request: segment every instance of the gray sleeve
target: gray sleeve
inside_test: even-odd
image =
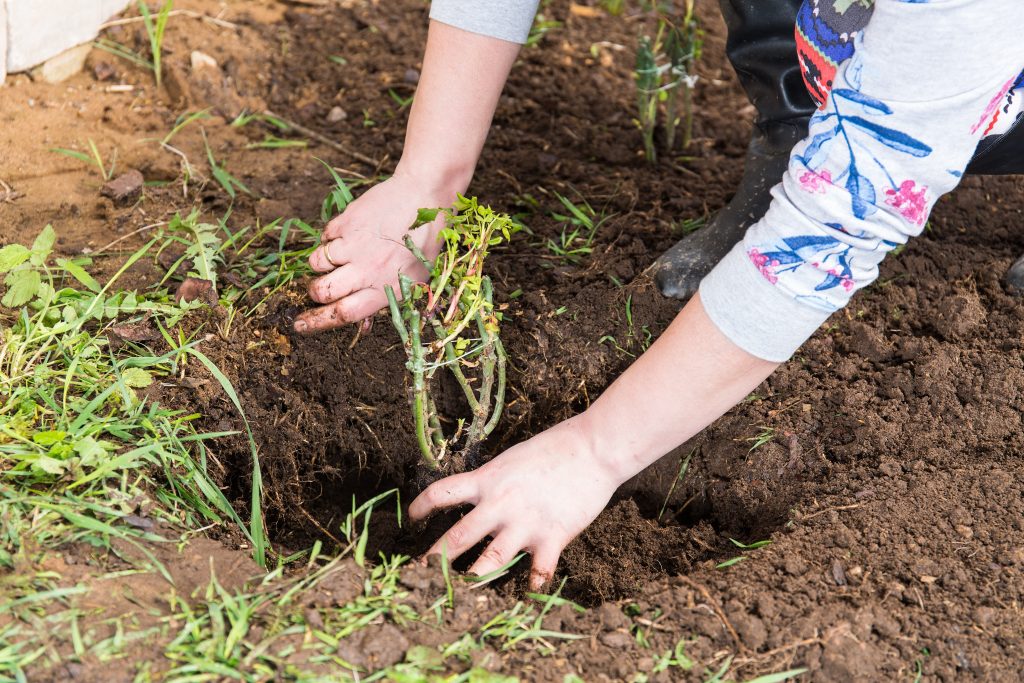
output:
[[[430,12],[431,19],[471,32],[515,43],[525,44],[540,0],[433,0]]]

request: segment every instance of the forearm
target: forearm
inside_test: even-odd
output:
[[[744,398],[778,367],[778,363],[762,360],[742,350],[722,334],[707,315],[698,294],[688,303],[661,337],[583,413],[573,420],[589,445],[588,451],[621,483],[693,436]]]
[[[464,192],[470,181],[485,141],[500,94],[519,49],[518,44],[470,32],[431,20],[421,76],[408,123],[403,155],[395,173],[414,177],[443,193]]]

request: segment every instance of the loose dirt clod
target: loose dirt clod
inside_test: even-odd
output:
[[[144,177],[140,171],[133,169],[102,185],[101,194],[113,200],[116,206],[126,206],[138,200],[141,194],[144,183]]]

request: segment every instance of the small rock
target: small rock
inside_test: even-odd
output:
[[[327,115],[327,121],[330,123],[337,123],[348,118],[347,112],[341,106],[334,106]]]
[[[133,203],[140,197],[144,182],[144,177],[140,171],[133,169],[106,183],[101,190],[101,195],[112,199],[116,205],[123,206]]]
[[[833,562],[831,572],[833,579],[838,586],[843,586],[847,585],[846,573],[843,565],[838,559]]]
[[[410,68],[405,71],[403,78],[404,82],[410,84],[414,85],[418,83],[420,76],[420,72],[416,69]]]
[[[179,303],[183,301],[190,302],[198,299],[212,306],[217,303],[216,294],[211,281],[192,277],[188,277],[180,283],[175,294],[175,301]]]
[[[35,77],[51,84],[56,84],[64,81],[82,70],[88,55],[92,49],[91,42],[68,49],[46,61],[32,72]]]
[[[101,61],[94,65],[93,70],[96,80],[101,81],[108,81],[113,80],[116,76],[116,70],[109,62]]]

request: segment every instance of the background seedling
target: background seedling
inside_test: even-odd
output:
[[[162,86],[162,50],[165,32],[173,4],[173,0],[166,0],[155,17],[143,0],[138,0],[138,6],[149,43],[151,59],[147,58],[125,45],[105,38],[101,38],[94,42],[94,46],[118,57],[126,60],[142,68],[153,71],[157,88]]]
[[[657,156],[654,141],[655,130],[657,126],[659,95],[661,76],[656,60],[656,53],[660,46],[657,40],[653,41],[649,36],[640,36],[637,49],[634,72],[637,94],[637,123],[640,129],[643,142],[645,158],[650,162],[655,162]]]
[[[143,20],[144,27],[149,41],[152,58],[151,67],[154,72],[157,89],[162,86],[162,49],[165,30],[173,4],[173,0],[166,0],[154,19],[144,0],[139,0],[138,4]]]
[[[662,19],[666,27],[665,50],[668,60],[666,100],[665,145],[667,151],[671,154],[675,145],[677,126],[682,125],[681,147],[685,149],[689,146],[692,135],[693,114],[692,101],[692,92],[697,79],[695,69],[695,65],[701,54],[703,38],[694,15],[694,0],[686,0],[684,13],[682,17]]]
[[[51,151],[79,160],[88,165],[96,168],[103,179],[108,182],[113,176],[116,168],[117,150],[114,150],[109,168],[106,165],[94,141],[90,138],[88,142],[90,153],[88,154],[75,150],[63,148],[51,148]]]
[[[659,7],[658,29],[655,38],[643,34],[638,40],[634,72],[637,94],[637,124],[641,132],[645,158],[652,163],[657,159],[655,133],[658,126],[660,102],[665,102],[664,147],[669,155],[674,151],[678,127],[682,127],[682,146],[684,150],[691,143],[693,114],[692,93],[696,80],[695,65],[701,54],[703,35],[694,14],[693,0],[685,0],[682,16],[666,13]]]
[[[565,224],[558,238],[548,238],[544,244],[548,251],[567,264],[577,264],[586,256],[592,253],[592,247],[598,228],[611,217],[597,212],[590,204],[581,198],[578,204],[555,191],[555,195],[568,213],[563,214],[557,211],[552,212],[550,216]]]
[[[227,171],[225,167],[216,161],[204,130],[202,134],[204,145],[212,175],[233,201],[236,197],[236,188],[250,195],[253,195],[247,186]]]
[[[508,216],[479,205],[476,199],[460,196],[452,210],[421,210],[415,227],[431,222],[443,214],[445,225],[441,232],[442,251],[434,263],[429,263],[408,235],[405,244],[424,264],[430,274],[428,282],[415,282],[405,274],[399,274],[401,303],[391,287],[386,288],[392,322],[401,339],[408,358],[407,367],[412,377],[411,401],[417,438],[423,460],[430,469],[454,471],[477,465],[481,441],[492,432],[501,416],[505,390],[505,352],[499,338],[499,313],[494,309],[492,282],[483,272],[488,249],[510,238],[516,227]],[[461,388],[472,413],[468,426],[460,419],[454,435],[445,436],[431,389],[431,381],[439,368],[447,368]]]

